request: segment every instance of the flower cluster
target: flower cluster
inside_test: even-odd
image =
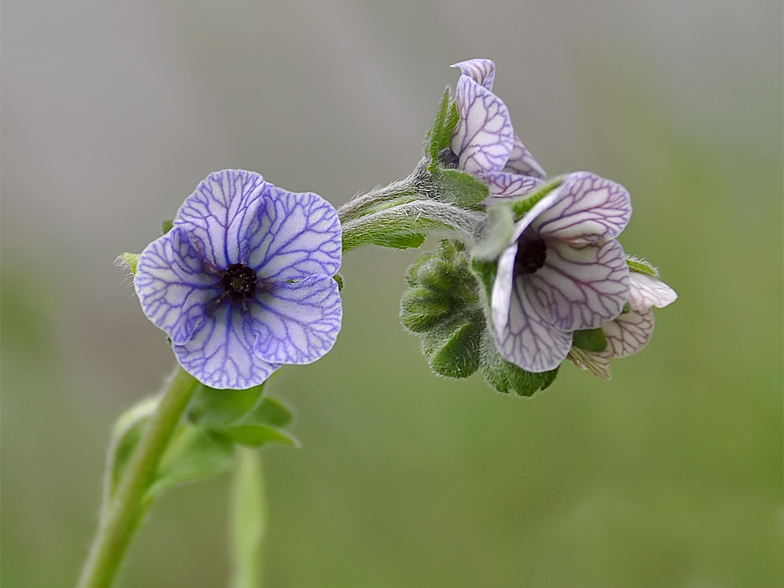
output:
[[[146,247],[139,258],[133,283],[145,315],[170,337],[174,353],[182,367],[202,383],[217,389],[248,389],[261,383],[283,364],[308,364],[320,358],[332,348],[341,326],[342,311],[337,282],[333,278],[341,264],[341,227],[334,207],[314,193],[292,193],[274,186],[255,173],[241,170],[226,170],[209,175],[181,205],[170,231]]]
[[[486,183],[490,196],[483,203],[487,208],[532,198],[521,217],[516,218],[511,237],[499,256],[489,301],[493,337],[501,357],[528,372],[541,373],[556,369],[569,355],[578,365],[609,378],[609,360],[639,351],[647,342],[653,330],[652,306],[665,306],[675,299],[675,292],[655,277],[630,272],[626,254],[616,239],[629,222],[632,211],[630,196],[623,186],[587,172],[570,173],[553,189],[543,192],[545,173],[514,132],[506,105],[491,91],[496,71],[492,60],[476,59],[455,64],[462,71],[454,97],[458,118],[451,137],[451,150],[442,160]],[[601,328],[607,341],[606,349],[592,353],[573,346],[574,332]],[[623,313],[627,303],[632,310]]]

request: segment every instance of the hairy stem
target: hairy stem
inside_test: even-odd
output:
[[[109,588],[113,584],[132,539],[150,505],[146,494],[153,480],[163,454],[199,382],[179,367],[169,381],[143,435],[113,498],[103,511],[96,536],[78,584],[78,588]]]

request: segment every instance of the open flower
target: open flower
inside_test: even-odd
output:
[[[486,59],[475,59],[454,64],[463,71],[456,88],[455,99],[459,118],[451,139],[451,149],[458,168],[476,176],[488,185],[491,196],[484,201],[487,206],[503,200],[524,196],[540,184],[545,177],[545,172],[515,134],[507,107],[492,91],[495,72],[495,63]]]
[[[627,357],[640,351],[648,344],[654,330],[654,320],[653,307],[662,308],[678,299],[675,291],[658,278],[637,272],[630,272],[629,310],[603,325],[602,330],[607,341],[607,348],[599,352],[592,352],[573,347],[569,354],[570,359],[581,369],[588,370],[601,379],[606,380],[611,379],[610,364],[611,359]]]
[[[615,240],[629,221],[632,211],[629,193],[620,185],[587,172],[569,174],[563,184],[540,200],[516,225],[510,244],[501,254],[491,299],[493,328],[497,347],[504,358],[529,372],[544,372],[558,367],[567,356],[572,345],[572,333],[576,330],[597,328],[618,316],[629,298],[629,271],[622,246]]]
[[[341,326],[342,310],[337,284],[332,277],[341,265],[341,227],[334,207],[314,193],[292,193],[274,186],[255,173],[241,170],[225,170],[211,174],[181,206],[169,232],[146,247],[138,261],[134,283],[144,314],[170,337],[174,352],[182,367],[202,383],[218,389],[246,389],[262,383],[282,364],[306,364],[317,360],[332,348]]]

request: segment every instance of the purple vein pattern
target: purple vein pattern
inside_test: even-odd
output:
[[[620,185],[586,172],[578,172],[568,176],[562,185],[539,201],[516,225],[510,245],[500,256],[497,275],[493,287],[491,304],[495,338],[498,349],[507,360],[530,372],[550,371],[560,365],[570,352],[573,331],[600,327],[618,316],[629,298],[629,271],[623,249],[615,239],[625,227],[631,215],[631,204],[628,192]]]
[[[570,357],[578,367],[589,370],[603,380],[609,380],[611,376],[610,359],[627,357],[640,351],[648,344],[654,330],[654,320],[653,307],[662,308],[677,300],[676,292],[662,281],[657,278],[639,273],[632,272],[630,276],[629,311],[604,324],[602,328],[609,346],[602,352],[591,352],[573,349]]]
[[[458,157],[458,168],[476,176],[487,184],[490,190],[490,197],[484,202],[487,207],[505,200],[523,197],[540,184],[546,174],[515,133],[507,107],[492,91],[496,68],[492,61],[485,59],[475,59],[455,64],[462,72],[456,89],[455,98],[459,118],[451,139],[451,149]]]
[[[317,360],[332,348],[341,326],[342,310],[337,284],[332,278],[341,265],[341,227],[334,207],[314,193],[292,193],[274,186],[255,173],[241,170],[226,170],[211,174],[180,207],[171,231],[146,247],[138,263],[134,284],[143,310],[150,320],[170,336],[175,355],[183,368],[207,386],[224,389],[245,389],[259,384],[282,364],[306,364]]]

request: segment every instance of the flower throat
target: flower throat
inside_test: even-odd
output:
[[[256,292],[257,284],[257,277],[255,272],[249,267],[243,264],[231,264],[228,267],[218,285],[223,288],[223,294],[228,296],[234,302],[239,302],[253,298]]]
[[[532,274],[542,268],[546,259],[547,246],[544,240],[540,239],[526,241],[520,241],[518,245],[517,253],[515,257],[514,271],[515,275],[526,274]]]

